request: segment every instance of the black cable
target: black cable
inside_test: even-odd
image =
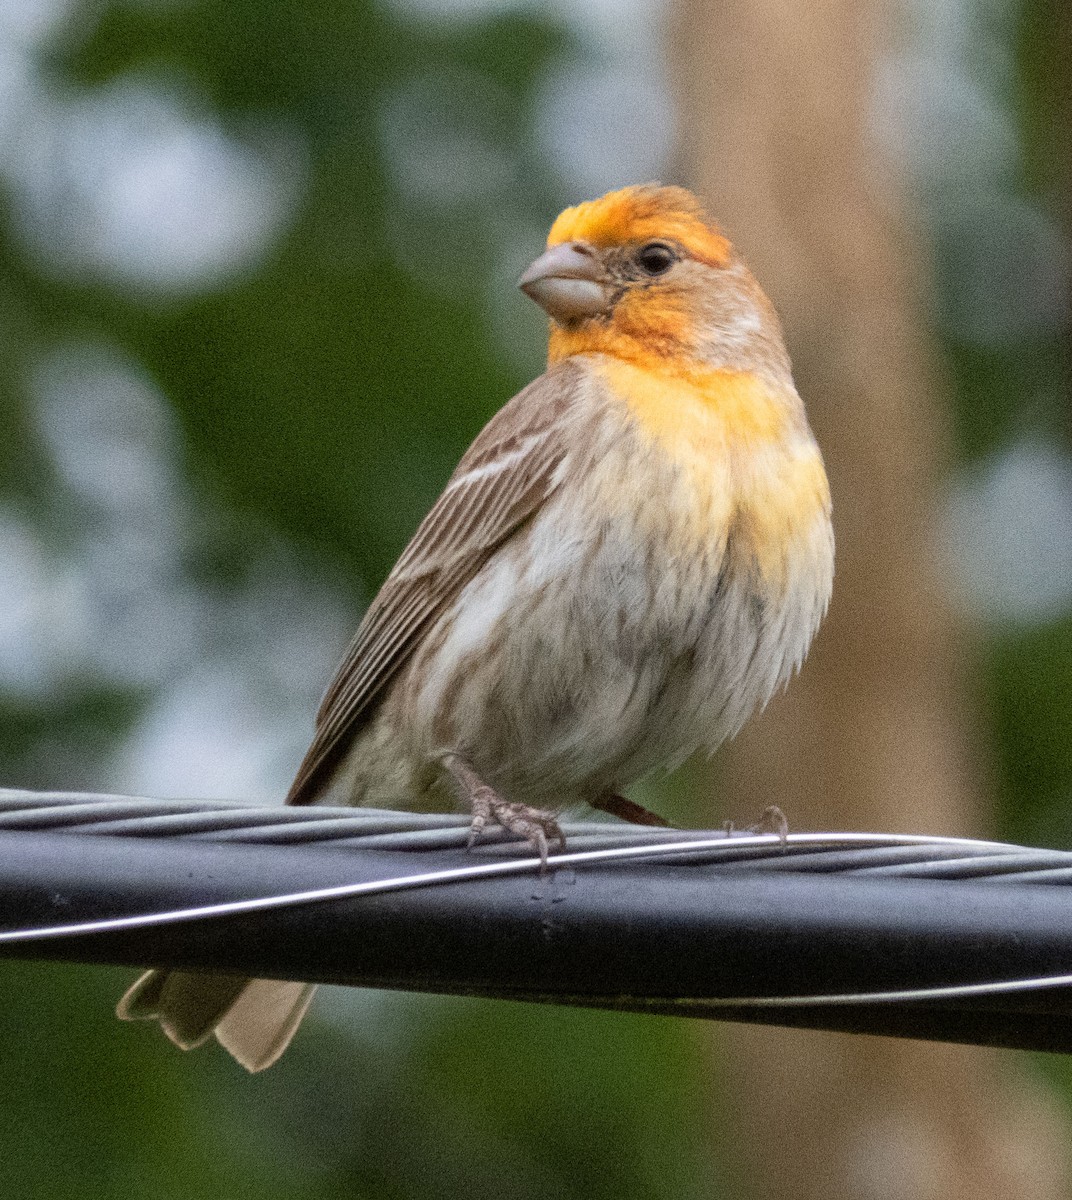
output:
[[[784,846],[777,837],[643,829],[591,823],[566,825],[569,849],[544,876],[528,848],[499,842],[465,854],[466,818],[341,810],[273,810],[223,804],[0,792],[0,956],[193,968],[283,978],[459,993],[1065,1051],[1071,1049],[1072,855],[979,841],[856,834],[792,834]],[[299,835],[291,845],[272,843],[289,829]]]

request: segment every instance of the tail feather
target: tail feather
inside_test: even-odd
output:
[[[116,1015],[123,1020],[157,1019],[166,1035],[182,1049],[192,1049],[206,1042],[215,1030],[220,1043],[249,1071],[260,1071],[275,1062],[291,1041],[312,999],[315,985],[267,980],[251,980],[245,977],[154,970],[142,975],[119,1001]]]
[[[268,980],[252,980],[245,988],[216,1028],[217,1039],[240,1064],[252,1072],[258,1072],[272,1065],[285,1051],[301,1022],[315,992],[315,985],[309,984]]]
[[[155,1019],[159,1017],[164,985],[168,976],[164,971],[151,970],[140,976],[132,986],[126,991],[117,1004],[116,1013],[119,1019],[129,1021],[145,1019]]]

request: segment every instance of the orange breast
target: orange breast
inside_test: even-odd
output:
[[[798,395],[751,372],[703,369],[686,373],[651,370],[617,359],[605,358],[599,368],[612,394],[626,405],[641,430],[680,466],[695,499],[695,526],[689,533],[702,541],[721,540],[732,531],[736,551],[750,556],[760,574],[773,586],[783,585],[794,571],[796,555],[811,554],[817,525],[829,519],[830,495],[821,456],[807,426]]]

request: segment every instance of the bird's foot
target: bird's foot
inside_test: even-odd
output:
[[[787,819],[781,809],[775,805],[770,805],[763,810],[758,821],[742,830],[737,830],[733,822],[729,820],[723,822],[722,828],[726,836],[738,836],[751,834],[776,834],[784,847],[787,847],[789,827]]]
[[[553,813],[522,804],[507,801],[481,779],[465,760],[454,754],[443,757],[444,764],[458,785],[470,806],[472,814],[468,843],[470,850],[489,822],[494,822],[509,832],[528,841],[540,856],[542,872],[548,869],[549,842],[555,842],[560,852],[566,849],[565,837]]]
[[[617,817],[626,822],[639,825],[672,828],[671,824],[662,817],[643,806],[621,795],[609,794],[591,800],[589,806]]]
[[[781,842],[783,847],[787,846],[789,826],[786,816],[778,805],[770,805],[765,808],[761,814],[758,822],[749,827],[749,832],[759,834],[776,834]]]

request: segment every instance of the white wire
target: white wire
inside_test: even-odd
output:
[[[1072,985],[1072,974],[980,983],[870,992],[821,994],[806,996],[773,996],[759,997],[674,999],[675,1005],[690,1006],[786,1008],[817,1005],[838,1006],[896,1003],[1012,993]]]

